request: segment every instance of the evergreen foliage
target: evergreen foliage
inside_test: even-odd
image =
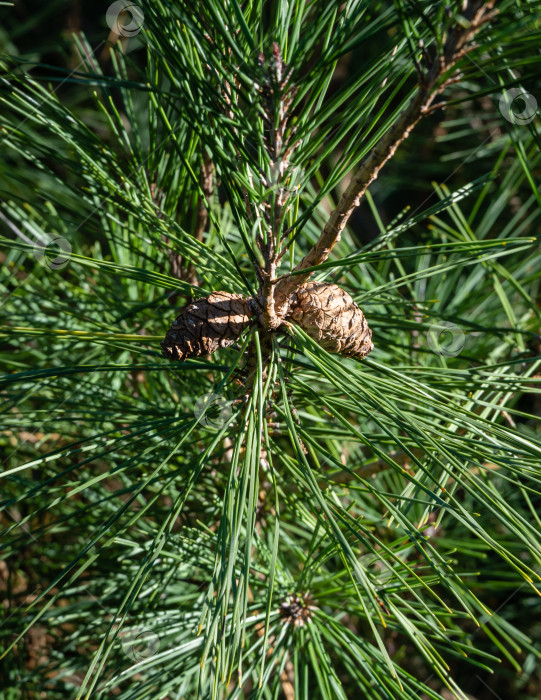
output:
[[[108,32],[104,10],[91,40],[80,30],[64,38],[62,68],[43,59],[50,47],[21,49],[10,6],[2,9],[14,36],[1,32],[0,81],[1,364],[3,472],[0,476],[0,598],[5,602],[0,637],[6,698],[343,698],[463,698],[489,686],[512,697],[536,698],[538,688],[539,627],[541,442],[536,417],[540,404],[540,123],[535,98],[541,99],[540,2],[477,2],[240,0],[138,0],[144,20],[132,34]],[[329,353],[294,322],[272,329],[271,291],[299,285],[310,273],[313,281],[340,285],[360,306],[372,330],[375,349],[362,361]],[[177,363],[161,357],[160,343],[180,309],[216,290],[258,299],[263,311],[232,347]],[[360,202],[327,259],[316,252],[333,212],[342,211],[356,176]],[[471,11],[487,14],[473,32]]]

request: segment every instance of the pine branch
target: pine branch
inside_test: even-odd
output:
[[[200,179],[200,185],[205,197],[199,197],[197,206],[195,231],[193,236],[202,243],[204,234],[207,228],[208,220],[208,212],[206,204],[212,195],[214,183],[213,174],[214,170],[212,160],[206,151],[204,151]],[[198,286],[197,270],[192,260],[189,265],[187,275],[188,283]]]
[[[66,83],[58,100],[22,66],[0,82],[3,115],[2,208],[9,235],[0,254],[5,374],[0,379],[5,425],[5,467],[2,473],[0,599],[11,608],[2,626],[8,690],[17,695],[22,677],[49,697],[66,694],[66,678],[77,678],[81,696],[95,691],[124,699],[175,696],[341,698],[361,696],[467,698],[474,673],[489,674],[500,656],[519,671],[519,651],[535,659],[533,600],[539,589],[539,444],[534,409],[541,394],[538,297],[541,254],[534,233],[539,227],[537,128],[494,129],[492,99],[480,115],[465,106],[446,135],[469,142],[495,129],[482,160],[470,158],[456,191],[435,187],[440,202],[405,222],[411,183],[407,169],[395,221],[387,209],[373,210],[383,237],[360,253],[351,237],[344,237],[336,270],[373,325],[379,353],[363,365],[332,354],[311,333],[302,300],[284,317],[295,324],[286,339],[247,324],[239,346],[222,344],[215,363],[196,357],[175,366],[157,357],[169,292],[253,294],[253,274],[257,274],[259,308],[289,275],[274,276],[287,245],[306,229],[315,241],[326,224],[312,217],[317,201],[361,161],[355,137],[367,118],[393,148],[403,133],[392,125],[413,94],[425,90],[424,114],[442,106],[436,95],[460,75],[450,60],[434,69],[432,92],[427,88],[435,43],[410,60],[404,37],[438,35],[439,55],[469,49],[471,38],[451,15],[442,27],[444,8],[416,2],[357,8],[355,3],[263,3],[259,14],[246,4],[143,1],[148,65],[136,82],[137,54],[112,53],[115,77],[90,75],[86,84]],[[498,26],[483,39],[482,67],[503,80],[511,69],[539,96],[539,28],[517,0],[501,0]],[[329,89],[337,60],[354,48],[366,55],[366,65],[348,67],[347,83]],[[343,154],[312,206],[311,176],[345,143]],[[74,251],[61,269],[52,243],[47,257],[34,240],[67,236]],[[403,6],[403,34],[393,35],[398,63],[388,73],[386,40]],[[407,82],[411,90],[392,114],[382,111],[379,89],[387,76],[386,105]],[[94,115],[81,97],[97,86],[125,100],[104,100]],[[172,265],[182,262],[184,279],[193,260],[203,289],[174,278]],[[423,182],[440,170],[431,153],[415,165]],[[432,219],[420,245],[411,229],[423,217]],[[501,696],[516,697],[518,684],[509,672]],[[34,652],[36,639],[45,639],[39,667]],[[284,321],[269,305],[265,323]],[[253,65],[259,49],[267,53],[262,70]]]
[[[442,52],[436,56],[424,73],[419,74],[420,79],[418,91],[390,129],[383,136],[355,173],[324,228],[318,240],[295,268],[294,272],[305,270],[325,262],[338,241],[353,211],[360,203],[369,186],[376,180],[385,163],[392,158],[398,147],[404,142],[421,119],[435,109],[441,107],[442,103],[434,104],[435,99],[456,77],[449,74],[461,59],[475,47],[471,42],[479,30],[494,17],[494,0],[487,2],[467,1],[463,16],[467,21],[467,26],[458,23],[449,33]],[[293,276],[289,275],[279,280],[275,291],[276,307],[281,316],[287,311],[288,301],[292,293],[309,279],[311,272]]]

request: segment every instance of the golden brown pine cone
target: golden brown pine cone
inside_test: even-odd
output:
[[[299,288],[292,296],[290,301],[288,319],[294,320],[306,333],[329,352],[360,358],[367,356],[374,348],[371,339],[372,333],[361,310],[348,293],[336,285],[323,283],[307,283]]]
[[[220,347],[227,347],[236,341],[249,324],[252,317],[248,304],[248,300],[243,299],[241,295],[224,292],[213,292],[209,297],[199,299],[191,304],[179,315],[170,328],[161,344],[163,356],[171,359],[183,361],[189,358],[213,353]]]

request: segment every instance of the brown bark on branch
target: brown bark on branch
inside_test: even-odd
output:
[[[200,186],[205,198],[199,197],[197,208],[196,221],[194,236],[198,241],[202,242],[207,228],[208,220],[208,211],[206,206],[206,202],[210,201],[213,191],[214,184],[213,179],[213,162],[205,150],[203,156],[203,162],[200,177]],[[193,261],[189,264],[187,276],[187,281],[191,284],[198,286],[197,271]]]
[[[433,105],[434,100],[455,77],[449,73],[463,56],[475,47],[469,43],[481,27],[494,16],[493,6],[494,0],[486,2],[465,1],[462,15],[468,21],[466,26],[458,25],[449,32],[442,53],[437,55],[424,73],[420,74],[420,84],[417,92],[389,130],[385,133],[355,173],[324,228],[317,242],[293,271],[298,272],[325,262],[338,241],[353,211],[359,204],[367,189],[378,176],[381,169],[411,132],[420,119],[439,105]],[[311,272],[291,276],[286,276],[276,284],[275,295],[276,310],[281,317],[287,314],[288,301],[293,293],[310,278]]]

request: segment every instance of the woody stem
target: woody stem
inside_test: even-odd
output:
[[[319,265],[327,260],[333,248],[340,239],[342,233],[353,211],[357,207],[368,188],[378,176],[381,169],[422,118],[434,108],[433,102],[436,97],[449,83],[453,76],[446,76],[461,58],[474,47],[467,45],[484,23],[493,18],[492,8],[495,0],[484,2],[469,0],[462,14],[469,22],[468,26],[457,25],[449,32],[442,53],[437,55],[422,76],[416,93],[391,127],[382,137],[356,171],[324,228],[318,240],[293,271],[297,272]],[[312,273],[308,273],[285,277],[276,285],[275,296],[277,314],[283,309],[287,311],[287,302],[293,292],[306,282]]]

